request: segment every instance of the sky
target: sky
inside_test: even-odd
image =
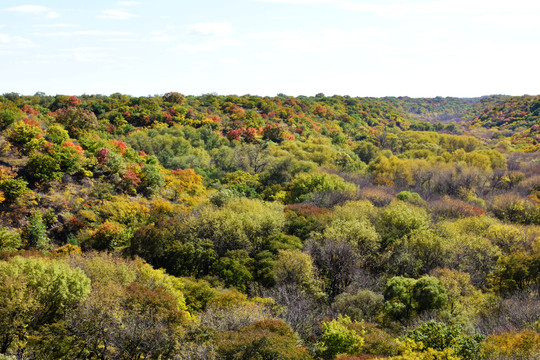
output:
[[[155,95],[175,91],[188,95],[199,95],[208,93],[271,96],[281,93],[293,96],[304,95],[395,96],[426,97],[442,96],[473,97],[493,94],[540,95],[540,0],[212,0],[140,0],[136,1],[72,0],[0,0],[0,93],[14,92],[27,95],[41,92],[51,95],[111,94],[117,92],[134,96]]]

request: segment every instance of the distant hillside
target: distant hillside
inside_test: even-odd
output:
[[[423,98],[395,97],[388,97],[383,99],[391,104],[401,111],[415,118],[432,122],[439,121],[443,122],[454,121],[459,121],[469,119],[473,116],[474,105],[478,104],[482,100],[479,98],[463,98],[447,97]]]
[[[495,97],[487,97],[481,100],[475,107],[478,114],[474,118],[470,124],[470,128],[485,128],[493,130],[494,137],[503,139],[508,138],[514,147],[532,150],[537,149],[540,142],[540,96],[524,96],[502,97],[497,96]]]

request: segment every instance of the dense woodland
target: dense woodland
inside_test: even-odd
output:
[[[290,97],[280,93],[276,97],[203,95],[187,96],[173,92],[161,96],[135,97],[120,94],[69,96],[3,94],[0,100],[0,359],[383,359],[540,359],[540,96],[494,96],[470,99],[356,98],[345,96]]]

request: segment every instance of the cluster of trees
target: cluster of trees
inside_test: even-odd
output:
[[[187,96],[172,92],[161,96],[133,98],[125,95],[61,96],[3,94],[0,106],[0,358],[33,359],[356,359],[379,358],[406,359],[537,359],[540,353],[540,164],[534,136],[512,142],[503,139],[521,137],[521,122],[537,120],[536,97],[467,99],[353,98],[319,94],[315,97]],[[528,109],[506,135],[486,137],[479,129],[494,132],[483,116],[502,103]],[[475,118],[473,122],[457,125],[425,122]]]

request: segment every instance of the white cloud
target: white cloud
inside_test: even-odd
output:
[[[339,9],[364,12],[376,13],[380,15],[393,16],[418,15],[437,15],[482,13],[498,11],[523,13],[524,14],[540,10],[540,2],[529,0],[515,0],[511,2],[504,0],[477,1],[463,0],[381,0],[377,1],[361,0],[258,0],[259,2],[289,4],[290,5],[328,5]]]
[[[241,46],[245,44],[241,41],[236,39],[228,38],[222,39],[196,44],[190,44],[182,43],[170,49],[174,51],[181,51],[190,53],[212,51],[216,51],[221,48],[226,47]]]
[[[162,31],[153,31],[149,34],[151,35],[144,40],[146,40],[152,42],[159,42],[163,43],[164,42],[168,42],[171,40],[169,35]]]
[[[61,31],[58,31],[54,32],[36,32],[32,33],[33,36],[44,37],[69,37],[74,36],[74,33],[72,32]]]
[[[39,24],[33,25],[33,27],[40,28],[70,28],[78,26],[74,24],[60,23],[55,23],[53,24]]]
[[[232,33],[233,27],[231,23],[227,22],[214,22],[212,23],[200,23],[189,25],[188,28],[189,33],[195,35],[211,36],[222,37],[230,35]]]
[[[117,43],[126,42],[131,42],[135,40],[132,38],[108,38],[103,41],[108,42],[113,42]]]
[[[134,34],[131,32],[110,31],[98,30],[87,30],[85,31],[79,31],[73,32],[77,35],[92,36],[129,36]]]
[[[24,38],[20,36],[13,36],[6,34],[0,34],[0,50],[14,50],[30,48],[34,47],[35,45],[31,40]]]
[[[192,53],[204,51],[211,51],[215,50],[215,48],[207,44],[188,44],[182,43],[170,49],[173,50],[177,50]]]
[[[361,48],[372,47],[379,43],[383,43],[387,33],[378,29],[371,29],[369,28],[349,31],[335,28],[327,28],[316,32],[302,31],[304,30],[254,33],[243,36],[243,39],[268,41],[267,46],[271,45],[275,48],[282,49],[295,54],[328,54],[329,52],[341,50],[348,51],[352,51]]]
[[[19,6],[13,7],[5,9],[8,11],[24,13],[31,14],[39,16],[43,16],[47,18],[56,18],[60,16],[60,14],[46,7],[37,5],[23,5]]]
[[[110,57],[110,55],[105,52],[105,49],[97,47],[77,47],[79,48],[67,49],[62,50],[58,57],[68,58],[79,62],[88,63],[94,62],[100,63],[107,62]]]
[[[134,34],[130,32],[111,31],[97,30],[83,30],[79,31],[73,31],[69,32],[65,31],[49,32],[35,32],[31,35],[42,37],[62,37],[83,36],[87,36],[110,37],[122,37],[131,36]]]
[[[107,19],[120,20],[125,20],[133,18],[138,17],[137,15],[121,10],[110,9],[108,10],[103,10],[101,11],[101,15],[98,15],[97,18]]]

